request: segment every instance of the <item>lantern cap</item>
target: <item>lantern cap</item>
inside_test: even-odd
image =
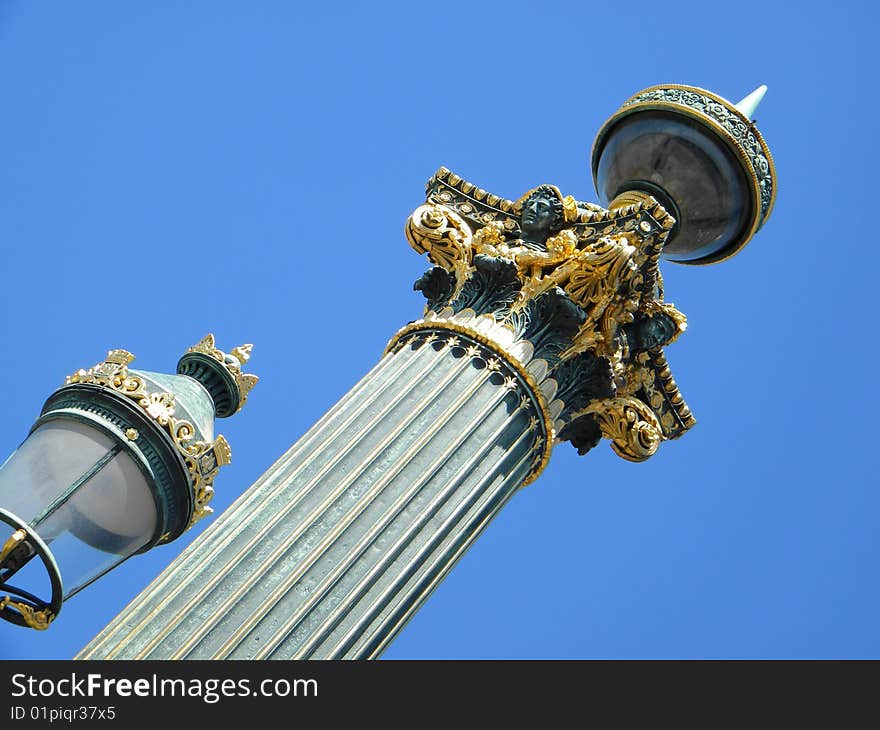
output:
[[[257,376],[243,372],[243,368],[249,359],[253,345],[247,344],[234,347],[228,354],[217,348],[213,334],[208,334],[198,343],[187,350],[178,363],[177,372],[197,380],[206,388],[214,402],[215,415],[220,418],[231,416],[242,408],[250,392],[258,380]]]

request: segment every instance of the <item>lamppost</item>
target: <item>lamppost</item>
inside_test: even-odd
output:
[[[658,263],[661,256],[685,264],[713,264],[737,253],[768,219],[775,195],[775,173],[768,148],[751,119],[764,87],[735,104],[694,86],[668,85],[649,88],[626,101],[601,129],[593,149],[592,166],[602,206],[577,200],[552,185],[540,185],[514,200],[491,194],[442,167],[428,182],[426,201],[406,221],[406,236],[412,247],[435,265],[414,284],[427,300],[423,316],[396,332],[379,363],[81,652],[80,658],[186,658],[203,659],[376,658],[508,500],[543,471],[555,446],[569,440],[583,455],[605,437],[618,455],[635,462],[649,458],[663,441],[679,437],[696,423],[672,376],[663,349],[685,331],[686,317],[666,300]]]
[[[0,546],[0,617],[23,626],[45,630],[68,599],[131,556],[175,539],[211,511],[212,484],[219,468],[230,462],[231,451],[223,435],[214,436],[214,417],[227,417],[240,410],[257,378],[240,370],[249,357],[250,346],[237,347],[228,355],[217,349],[211,334],[182,355],[175,376],[129,369],[134,356],[125,350],[112,350],[103,362],[73,374],[47,400],[28,437],[0,469],[0,520],[12,533]],[[38,597],[35,585],[48,582],[48,599]]]

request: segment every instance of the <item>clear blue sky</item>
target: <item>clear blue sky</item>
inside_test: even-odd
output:
[[[47,397],[66,374],[100,360],[109,348],[129,348],[145,370],[173,370],[180,352],[211,331],[224,346],[253,341],[252,369],[262,377],[243,413],[218,425],[233,447],[233,462],[217,479],[214,507],[221,511],[373,365],[395,329],[421,314],[422,300],[410,287],[428,263],[410,250],[403,236],[404,219],[423,199],[423,183],[441,165],[508,199],[546,181],[583,200],[595,200],[588,162],[593,137],[604,120],[631,94],[654,83],[679,82],[705,87],[734,101],[763,82],[770,90],[755,117],[776,158],[780,194],[766,229],[735,259],[712,267],[663,266],[668,299],[689,315],[689,331],[667,351],[674,374],[699,424],[644,465],[622,462],[604,445],[586,457],[560,446],[542,477],[516,496],[388,650],[386,658],[880,657],[876,452],[877,171],[875,56],[878,9],[869,3],[526,3],[358,4],[262,2],[0,2],[0,240],[3,252],[0,327],[4,349],[0,460],[17,447]],[[0,625],[0,658],[70,658],[182,549],[196,532],[130,562],[72,600],[45,634]]]

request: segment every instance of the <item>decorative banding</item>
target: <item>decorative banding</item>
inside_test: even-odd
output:
[[[434,330],[448,331],[467,337],[475,343],[482,345],[502,359],[519,378],[526,387],[541,417],[540,421],[544,443],[540,458],[524,481],[523,486],[530,484],[539,476],[549,461],[553,449],[554,435],[553,421],[546,400],[535,379],[520,362],[495,341],[485,335],[459,323],[446,320],[420,320],[411,323],[401,329],[394,335],[385,349],[385,353],[394,351],[407,335]]]

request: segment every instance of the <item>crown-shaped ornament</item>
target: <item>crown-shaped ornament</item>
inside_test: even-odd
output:
[[[243,372],[242,368],[250,358],[253,344],[246,344],[235,347],[228,354],[216,347],[213,334],[208,334],[200,342],[186,350],[178,363],[177,372],[191,377],[202,383],[211,395],[215,405],[215,415],[220,418],[232,415],[242,408],[250,392],[258,380],[257,376]]]

